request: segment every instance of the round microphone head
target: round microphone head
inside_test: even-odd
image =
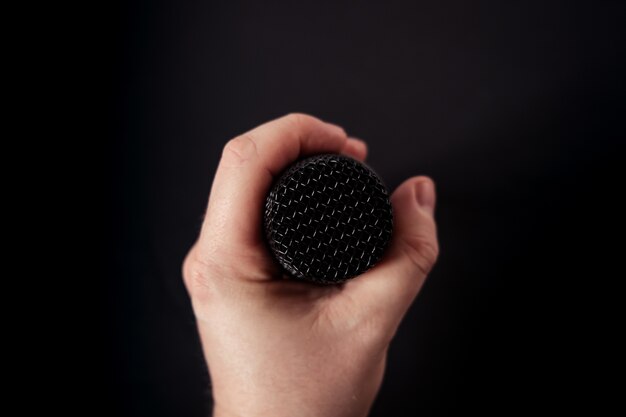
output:
[[[379,261],[391,238],[393,226],[393,215],[388,192],[380,177],[365,165],[353,159],[339,155],[330,154],[310,157],[295,163],[278,178],[267,197],[264,216],[265,233],[271,250],[278,261],[294,278],[321,284],[337,284],[363,273]]]

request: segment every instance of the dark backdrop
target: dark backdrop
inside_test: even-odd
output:
[[[407,176],[429,174],[438,183],[441,259],[392,343],[385,380],[371,416],[447,415],[455,410],[500,415],[521,409],[529,411],[584,405],[595,383],[587,377],[601,358],[587,362],[584,343],[604,343],[605,335],[587,311],[612,276],[601,268],[612,251],[601,235],[612,229],[613,195],[621,189],[609,185],[622,159],[624,80],[622,29],[625,8],[618,2],[519,2],[453,1],[352,3],[342,2],[198,2],[128,1],[117,7],[107,25],[113,45],[112,126],[113,253],[106,285],[108,358],[107,377],[113,388],[105,400],[117,415],[148,416],[206,416],[210,407],[210,392],[189,302],[180,277],[181,260],[196,236],[222,146],[230,138],[265,121],[293,111],[306,112],[344,126],[350,134],[369,141],[369,161],[393,190]]]

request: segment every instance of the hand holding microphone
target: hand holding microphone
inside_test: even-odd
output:
[[[385,190],[377,176],[357,161],[365,160],[366,144],[348,137],[341,128],[306,115],[294,114],[266,123],[234,139],[226,145],[212,187],[204,223],[199,238],[184,261],[183,276],[192,302],[211,378],[216,416],[240,415],[253,416],[366,416],[382,380],[387,346],[437,258],[438,248],[434,218],[435,195],[433,182],[425,177],[410,178],[397,188],[385,205]],[[285,172],[295,162],[294,170]]]

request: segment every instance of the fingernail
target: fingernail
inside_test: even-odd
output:
[[[367,145],[366,145],[365,141],[362,140],[357,138],[351,137],[347,139],[352,145],[353,146],[357,148],[361,153],[365,153],[367,149]]]
[[[433,182],[430,180],[423,180],[417,183],[416,192],[417,201],[420,207],[426,210],[429,214],[433,215],[435,206],[435,191]]]

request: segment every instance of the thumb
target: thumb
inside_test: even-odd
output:
[[[419,291],[426,278],[436,261],[439,250],[434,213],[436,199],[434,182],[428,177],[414,177],[401,184],[391,196],[394,216],[394,231],[391,245],[381,262],[358,278],[348,282],[345,287],[345,293],[353,300],[363,304],[362,309],[365,314],[373,314],[384,319],[394,330]]]

